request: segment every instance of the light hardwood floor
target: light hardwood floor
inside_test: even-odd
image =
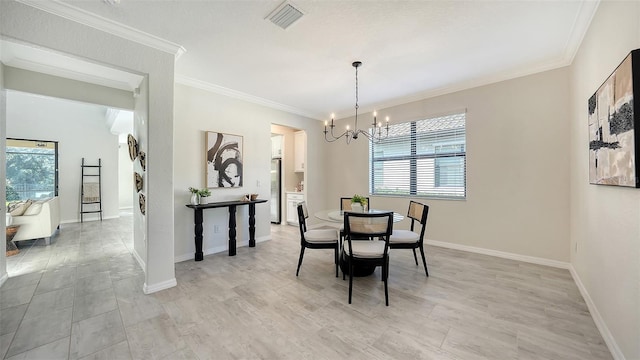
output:
[[[239,248],[235,258],[220,254],[208,256],[201,262],[187,261],[176,264],[177,287],[149,295],[142,294],[143,275],[130,253],[132,226],[130,218],[66,225],[48,248],[36,242],[16,256],[8,258],[10,277],[0,290],[0,358],[13,359],[345,359],[612,359],[569,272],[564,270],[442,248],[426,247],[430,278],[425,277],[422,267],[416,267],[410,250],[392,251],[389,284],[389,307],[384,306],[384,292],[379,269],[370,277],[354,279],[353,304],[347,305],[348,282],[335,277],[332,251],[307,249],[299,277],[294,276],[300,247],[297,227],[272,226],[272,241],[257,244],[256,248]]]

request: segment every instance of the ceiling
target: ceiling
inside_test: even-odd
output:
[[[303,17],[285,30],[264,19],[282,2],[265,0],[201,0],[197,1],[141,0],[66,0],[57,2],[139,30],[184,47],[187,51],[177,59],[176,78],[177,82],[203,84],[323,121],[333,112],[339,117],[352,115],[355,98],[355,73],[351,63],[357,60],[364,62],[359,71],[359,102],[361,111],[367,111],[570,65],[598,5],[598,1],[522,1],[444,1],[348,1],[292,0],[293,5],[304,12]]]

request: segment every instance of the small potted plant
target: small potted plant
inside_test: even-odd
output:
[[[367,207],[367,201],[366,197],[355,194],[354,195],[351,200],[352,210],[352,211],[363,212],[361,211],[366,211]]]
[[[192,187],[187,188],[191,193],[191,198],[190,203],[193,205],[199,205],[202,197],[207,197],[211,195],[211,191],[207,188],[200,189]]]

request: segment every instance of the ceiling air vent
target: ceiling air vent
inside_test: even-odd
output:
[[[286,29],[303,16],[304,14],[301,10],[289,2],[285,1],[269,14],[266,19],[270,20],[272,22],[283,29]]]

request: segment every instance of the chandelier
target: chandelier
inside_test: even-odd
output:
[[[373,121],[370,129],[363,130],[358,128],[358,111],[359,107],[358,102],[358,69],[363,63],[359,61],[356,61],[351,64],[355,69],[355,118],[354,127],[352,130],[349,125],[346,126],[346,130],[341,134],[337,136],[334,135],[334,114],[331,115],[331,123],[325,122],[324,133],[326,142],[333,142],[345,136],[347,144],[356,139],[361,135],[363,135],[371,141],[374,142],[378,142],[386,138],[387,138],[389,130],[389,118],[386,116],[386,123],[384,137],[382,133],[382,123],[377,122],[377,115],[375,111],[373,113]]]

